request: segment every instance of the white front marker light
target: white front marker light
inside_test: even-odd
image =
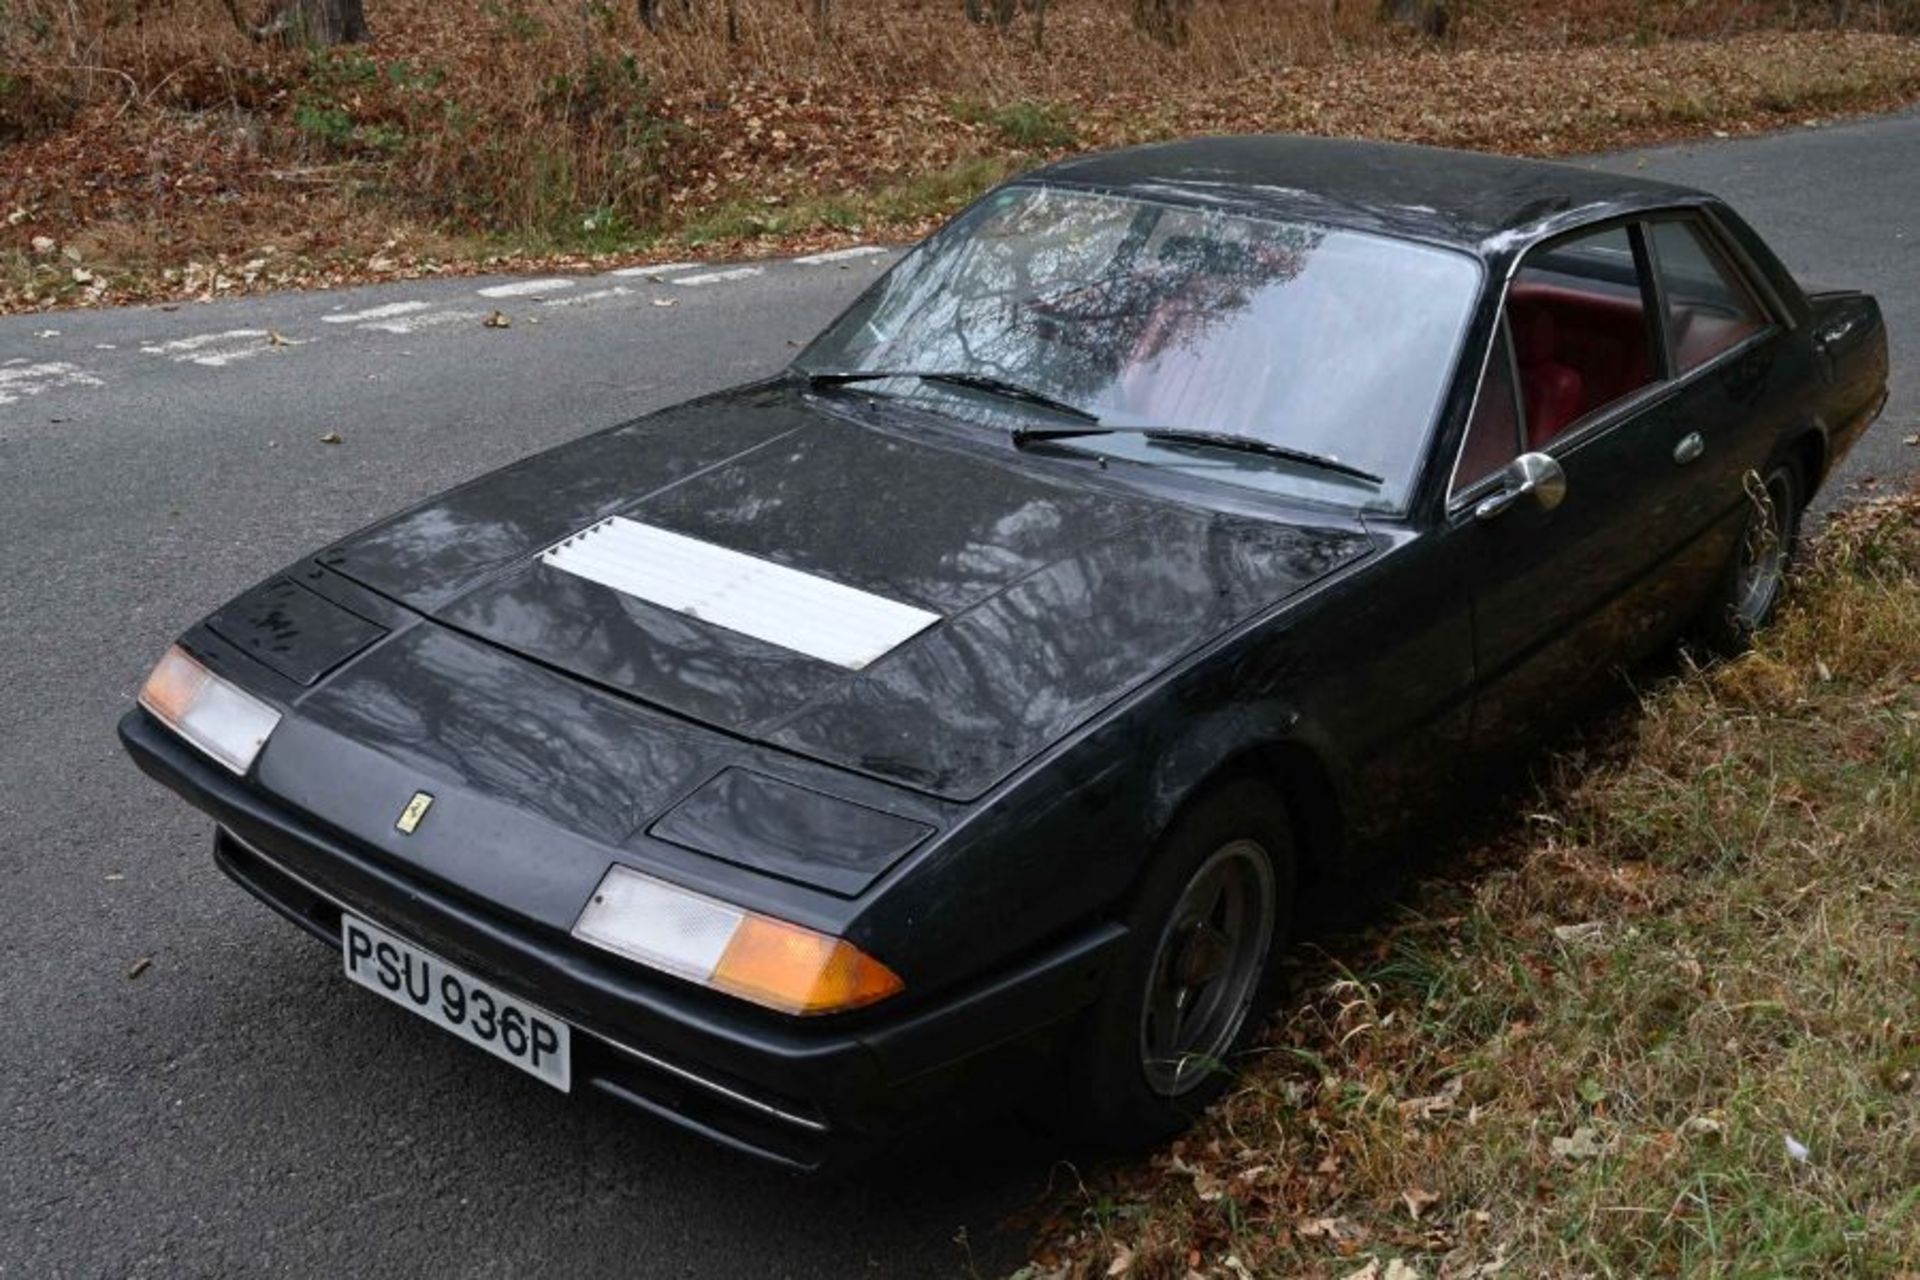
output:
[[[170,648],[148,676],[139,698],[140,704],[188,742],[236,774],[243,776],[280,720],[279,711],[211,672],[177,645]]]
[[[609,871],[575,923],[574,936],[639,962],[704,985],[710,981],[745,913],[718,901],[617,866]]]
[[[609,870],[576,921],[572,936],[647,966],[785,1013],[811,1015],[845,1011],[886,998],[904,989],[894,971],[845,940],[749,911],[617,865]]]

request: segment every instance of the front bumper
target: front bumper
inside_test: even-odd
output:
[[[509,920],[487,904],[423,882],[355,840],[261,793],[207,761],[137,707],[119,722],[121,740],[140,768],[215,818],[215,860],[226,874],[289,920],[337,948],[340,913],[348,909],[439,954],[477,976],[563,1017],[576,1028],[574,1081],[744,1152],[808,1170],[856,1156],[906,1132],[962,1118],[1036,1076],[1071,1017],[1098,994],[1123,929],[1114,923],[1094,927],[981,983],[891,1015],[876,1011],[816,1023],[774,1015],[640,970],[554,931]]]

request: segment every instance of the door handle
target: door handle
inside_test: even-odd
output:
[[[1676,464],[1684,465],[1694,462],[1703,455],[1705,448],[1704,439],[1698,431],[1686,435],[1674,446],[1673,457]]]

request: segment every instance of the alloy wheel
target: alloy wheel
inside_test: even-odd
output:
[[[1142,1070],[1153,1093],[1174,1098],[1194,1088],[1219,1067],[1235,1042],[1262,981],[1274,933],[1275,874],[1269,853],[1252,839],[1238,839],[1223,846],[1202,862],[1183,890],[1168,918],[1156,946],[1140,1018],[1139,1041]]]

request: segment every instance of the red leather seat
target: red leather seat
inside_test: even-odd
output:
[[[1638,297],[1624,297],[1526,281],[1522,280],[1509,291],[1508,308],[1528,410],[1530,447],[1539,448],[1577,419],[1637,390],[1652,380],[1651,341],[1644,308]]]
[[[1584,395],[1584,380],[1577,369],[1558,360],[1558,326],[1552,311],[1544,308],[1532,310],[1523,321],[1516,315],[1513,334],[1525,408],[1529,450],[1540,450],[1581,413]]]

